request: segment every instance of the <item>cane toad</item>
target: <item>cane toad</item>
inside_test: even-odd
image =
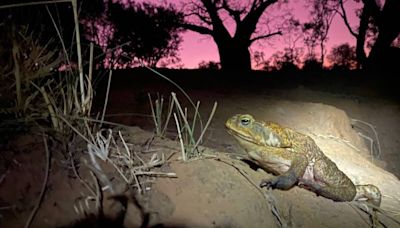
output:
[[[245,114],[238,114],[227,120],[226,125],[228,132],[233,135],[249,156],[249,158],[266,171],[278,175],[270,179],[266,179],[261,182],[260,187],[284,189],[288,189],[297,184],[302,187],[312,191],[317,194],[336,201],[350,201],[364,199],[373,204],[379,207],[381,200],[381,194],[378,188],[373,185],[354,185],[352,181],[321,151],[312,138],[288,128],[283,127],[275,123],[269,122],[260,122],[255,120],[251,115]]]

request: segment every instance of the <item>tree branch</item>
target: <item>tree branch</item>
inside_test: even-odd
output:
[[[342,18],[343,19],[346,26],[351,34],[356,38],[358,37],[358,34],[354,32],[354,30],[352,29],[347,17],[346,12],[344,6],[343,0],[339,0],[339,4],[342,12],[338,12],[338,13]]]
[[[202,22],[208,25],[212,25],[212,21],[209,14],[203,5],[198,4],[196,1],[191,1],[185,5],[181,12],[183,12],[184,17],[187,18],[193,16],[200,20]]]
[[[221,23],[222,25],[222,22],[218,14],[218,10],[215,4],[217,4],[213,1],[209,0],[201,0],[202,3],[205,8],[205,9],[209,15],[211,20],[214,23],[212,24],[219,23],[217,24]]]
[[[279,0],[254,0],[253,4],[249,12],[242,21],[241,26],[237,28],[244,31],[240,32],[245,36],[250,37],[256,29],[256,26],[260,18],[267,7],[277,2]]]
[[[200,21],[208,25],[212,25],[212,22],[209,17],[199,14],[201,13],[195,12],[191,12],[189,13],[184,15],[184,17],[188,17],[193,16],[197,17]]]
[[[256,4],[260,2],[257,0],[253,0],[253,2],[249,12],[251,12],[255,11],[255,10],[258,6],[260,4]]]
[[[181,26],[182,28],[190,30],[201,34],[208,35],[212,35],[213,31],[210,29],[205,27],[192,24],[186,23],[185,23],[181,24]]]
[[[371,15],[375,18],[373,19],[377,20],[379,24],[380,22],[380,15],[381,11],[375,0],[362,0],[363,4],[364,2],[364,7],[368,7],[368,8],[371,13]]]
[[[211,34],[211,33],[215,34],[214,39],[218,38],[221,39],[227,39],[230,35],[228,31],[224,25],[223,22],[219,16],[218,12],[219,8],[217,6],[218,1],[208,0],[201,0],[202,3],[205,9],[209,15],[212,23],[212,30],[211,32],[201,33],[204,34]],[[192,30],[196,32],[198,31],[196,30]]]
[[[229,7],[227,1],[228,0],[223,0],[222,7],[222,9],[226,10],[232,17],[237,24],[240,23],[241,19],[240,20],[240,15],[244,13],[245,11],[245,9],[239,10],[235,10]]]
[[[260,36],[255,37],[251,39],[250,38],[250,42],[249,40],[250,44],[258,40],[263,39],[269,38],[269,37],[277,35],[282,35],[282,33],[283,32],[279,31],[277,32],[276,32]]]
[[[277,2],[279,0],[254,0],[253,4],[250,11],[248,15],[260,15],[264,12],[267,7]]]

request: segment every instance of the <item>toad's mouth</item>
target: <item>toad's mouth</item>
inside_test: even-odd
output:
[[[233,128],[226,127],[227,132],[231,135],[238,139],[242,139],[243,140],[251,143],[255,143],[253,138],[239,133],[238,131],[231,129]]]

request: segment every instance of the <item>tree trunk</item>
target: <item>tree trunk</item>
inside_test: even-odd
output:
[[[220,59],[221,68],[224,70],[233,71],[251,71],[251,61],[249,49],[245,42],[238,42],[232,39],[233,40],[227,41],[225,40],[220,42],[216,42],[218,48]]]
[[[393,51],[393,47],[391,45],[393,41],[400,33],[400,26],[398,22],[400,19],[400,0],[386,0],[383,10],[377,15],[371,15],[376,19],[379,32],[376,41],[373,46],[370,53],[369,58],[368,56],[369,65],[376,69],[381,68],[379,69],[390,67],[388,68],[399,69],[397,65],[397,60],[400,56],[392,56],[397,54],[397,50]]]
[[[364,49],[366,33],[368,28],[370,13],[367,6],[364,6],[360,18],[359,32],[357,37],[356,46],[356,56],[358,64],[358,68],[361,66],[363,69],[366,65],[366,61],[367,59],[366,54]]]
[[[372,49],[368,58],[368,67],[373,70],[379,71],[392,72],[399,72],[400,70],[399,64],[400,54],[400,48],[391,47],[391,43],[393,39],[392,39],[385,35],[379,35]]]

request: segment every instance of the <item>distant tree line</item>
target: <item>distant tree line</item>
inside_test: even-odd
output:
[[[179,11],[176,6],[168,4],[157,5],[152,3],[129,1],[97,0],[79,0],[80,18],[80,25],[84,35],[84,47],[87,53],[89,41],[96,44],[96,58],[100,63],[97,67],[130,67],[145,64],[151,66],[165,66],[172,65],[179,66],[180,62],[178,54],[182,32],[189,30],[211,37],[218,47],[219,62],[203,62],[200,67],[220,68],[225,70],[246,71],[251,69],[254,62],[258,68],[288,68],[301,66],[322,68],[324,63],[328,62],[338,68],[367,69],[398,68],[396,62],[400,57],[400,22],[400,0],[385,0],[381,6],[378,0],[347,0],[357,2],[362,6],[357,11],[359,20],[356,26],[350,24],[344,0],[309,0],[305,1],[310,13],[310,21],[301,24],[285,6],[288,0],[251,0],[245,1],[223,0],[196,0],[184,1]],[[64,3],[5,9],[0,9],[0,41],[6,47],[11,47],[13,38],[18,37],[21,31],[34,33],[40,43],[48,48],[66,49],[74,57],[73,41],[74,29],[70,4]],[[345,44],[337,46],[329,54],[325,48],[332,21],[337,16],[341,17],[349,31],[357,40],[355,48]],[[274,54],[266,61],[262,52],[251,52],[251,47],[255,44],[268,45],[280,38],[285,44],[285,49]],[[1,50],[0,61],[6,62],[11,54],[11,50]],[[1,5],[29,2],[34,0],[3,0]]]
[[[180,36],[182,29],[180,25],[183,21],[183,14],[176,11],[172,5],[158,5],[147,3],[142,3],[132,2],[128,4],[121,4],[108,0],[105,11],[102,15],[104,19],[102,28],[107,27],[113,31],[101,40],[97,39],[97,43],[102,43],[104,49],[108,51],[107,57],[113,60],[112,65],[133,65],[144,64],[153,67],[158,66],[164,66],[178,63],[180,60],[178,54],[179,46],[182,40]],[[93,33],[88,37],[93,38],[95,34],[101,33],[98,28],[98,20],[95,19],[91,21],[96,24],[92,27]]]
[[[347,43],[343,43],[332,47],[326,57],[327,63],[324,67],[319,60],[313,56],[306,55],[305,58],[301,58],[303,54],[302,49],[297,49],[291,50],[290,48],[286,48],[282,51],[278,51],[271,55],[268,59],[264,59],[265,54],[262,52],[256,52],[254,55],[254,60],[256,63],[257,70],[258,69],[269,71],[295,71],[301,69],[307,71],[319,71],[323,69],[346,70],[351,70],[358,69],[355,47]]]
[[[126,4],[119,3],[111,0],[78,0],[81,35],[83,33],[83,47],[84,53],[88,58],[89,42],[95,43],[95,57],[100,67],[131,67],[143,64],[151,66],[173,64],[179,62],[178,49],[181,42],[180,34],[183,15],[170,5],[159,5],[130,1]],[[11,40],[21,37],[21,33],[32,32],[39,43],[46,44],[51,40],[51,46],[46,47],[50,49],[66,50],[72,59],[75,54],[74,38],[75,32],[71,3],[54,4],[38,5],[26,7],[19,7],[0,9],[0,42],[6,47],[12,47]],[[6,0],[1,2],[2,6],[10,4],[36,2],[33,0]],[[8,60],[11,53],[11,48],[6,48],[0,54],[0,61]]]
[[[354,28],[350,25],[343,0],[305,0],[310,11],[311,18],[309,22],[301,24],[295,19],[284,14],[278,17],[273,13],[282,9],[278,7],[288,1],[280,0],[252,0],[245,3],[231,0],[214,1],[210,0],[193,0],[186,4],[184,10],[187,14],[184,28],[206,35],[211,36],[217,45],[222,69],[243,70],[249,70],[251,65],[249,47],[256,41],[267,39],[277,36],[283,36],[287,46],[284,50],[274,54],[272,59],[268,63],[275,61],[271,66],[281,68],[298,67],[299,57],[304,51],[295,45],[302,36],[304,45],[307,49],[303,65],[322,68],[326,58],[326,44],[332,21],[338,15],[343,19],[349,31],[357,40],[355,50],[347,44],[336,47],[328,57],[328,61],[332,62],[337,67],[349,67],[354,68],[395,70],[399,68],[396,63],[400,57],[400,43],[399,39],[400,29],[400,0],[385,0],[381,6],[380,1],[370,0],[348,0],[361,3],[361,8],[357,10],[359,24]],[[230,33],[225,22],[228,17],[235,25],[234,33]],[[253,58],[256,63],[260,61],[260,52],[255,52]],[[279,18],[279,24],[274,24],[272,18]],[[317,54],[316,47],[319,47],[319,58]],[[263,30],[271,27],[276,29]],[[371,52],[367,55],[366,48]],[[266,64],[267,69],[272,64]]]

